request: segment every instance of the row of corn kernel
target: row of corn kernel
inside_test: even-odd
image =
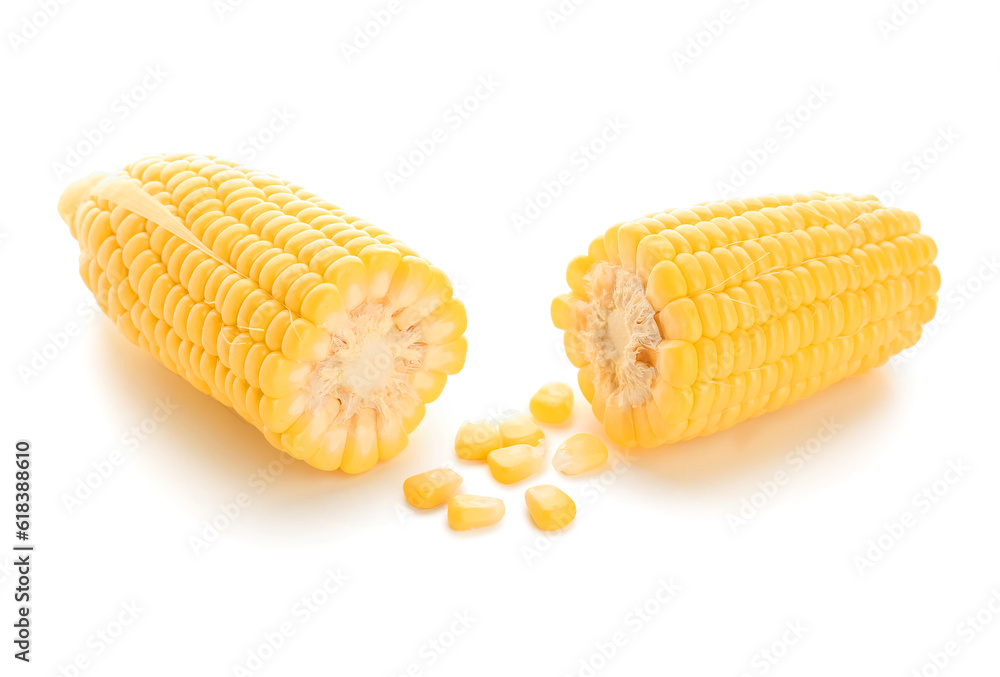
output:
[[[876,245],[869,242],[854,243],[840,225],[831,224],[824,227],[814,226],[805,231],[797,231],[805,241],[811,242],[827,231],[840,230],[843,234],[840,246],[833,248],[816,247],[793,256],[776,254],[781,248],[766,250],[758,242],[752,241],[700,253],[703,258],[687,253],[675,255],[661,247],[652,251],[655,256],[647,257],[651,266],[646,270],[622,263],[627,269],[650,281],[648,299],[655,309],[662,310],[671,300],[707,290],[719,291],[740,286],[744,280],[752,280],[777,267],[789,266],[804,288],[822,285],[817,291],[821,298],[891,277],[911,273],[933,258],[935,253],[932,239],[917,232],[903,233]],[[619,262],[609,258],[584,256],[573,260],[567,270],[567,280],[576,298],[586,298],[583,276],[596,261]],[[642,238],[636,248],[660,240],[667,241],[661,233]],[[778,280],[788,285],[794,282],[786,275]],[[881,210],[882,215],[891,216],[891,210]],[[805,270],[798,269],[805,261]],[[811,282],[809,278],[820,278]]]
[[[669,214],[613,226],[602,236],[592,241],[587,256],[594,261],[605,260],[632,268],[640,257],[639,243],[650,233],[660,236],[645,246],[656,246],[657,260],[670,259],[681,253],[689,254],[708,252],[717,247],[728,247],[747,243],[776,233],[807,229],[812,226],[827,227],[833,223],[846,229],[854,218],[862,213],[878,208],[877,203],[859,203],[837,197],[781,206],[777,208],[765,207],[758,211],[750,211],[730,217],[718,216],[703,220],[692,212],[682,221]]]
[[[790,214],[810,216],[810,221],[800,217],[797,222],[784,217],[779,210],[773,210],[770,217],[764,212],[751,212],[732,218],[717,217],[710,221],[657,229],[655,219],[613,227],[603,236],[594,241],[587,256],[579,257],[572,262],[568,273],[571,289],[579,292],[581,277],[593,262],[603,260],[622,265],[645,280],[655,265],[662,261],[674,262],[679,258],[689,271],[692,280],[704,279],[719,284],[720,278],[711,274],[721,269],[718,260],[728,264],[728,277],[746,268],[750,278],[783,260],[796,260],[799,253],[815,248],[830,255],[841,254],[870,242],[873,234],[864,230],[857,222],[828,220],[807,203],[786,208]],[[877,209],[878,217],[873,222],[883,226],[890,237],[913,233],[919,228],[916,219],[897,209]],[[851,204],[855,207],[846,216],[876,208],[875,203]],[[780,231],[775,224],[780,216],[782,224]]]
[[[868,324],[896,316],[911,306],[918,306],[933,294],[938,284],[936,267],[932,275],[922,269],[907,278],[896,278],[884,284],[877,283],[861,292],[844,291],[839,297],[800,306],[779,319],[771,318],[761,325],[751,325],[746,332],[742,327],[710,337],[669,339],[657,353],[658,365],[673,386],[687,387],[697,380],[722,379],[731,374],[774,362],[782,356],[791,356],[799,350],[842,335],[854,334]]]
[[[818,239],[820,231],[839,229],[841,245],[834,250],[820,248],[817,252],[830,251],[837,254],[816,253],[826,259],[809,261],[806,267],[796,266],[775,276],[785,289],[785,297],[793,300],[801,295],[804,303],[838,294],[845,289],[856,289],[887,278],[911,273],[933,259],[936,252],[932,239],[913,230],[918,226],[909,226],[885,247],[865,242],[852,247],[851,239],[839,224],[807,229]],[[650,271],[634,270],[647,278],[652,274],[652,283],[648,284],[648,299],[656,310],[661,310],[672,300],[690,292],[720,288],[712,293],[725,302],[720,317],[733,317],[733,300],[738,321],[745,329],[748,322],[766,320],[765,309],[775,307],[760,282],[748,289],[741,287],[742,282],[763,274],[782,261],[770,262],[771,253],[754,251],[753,259],[741,246],[733,245],[733,262],[722,272],[714,256],[705,256],[710,261],[711,281],[695,257],[688,255],[684,272],[676,263],[673,251],[653,250],[656,256]],[[567,270],[567,279],[574,294],[561,296],[553,306],[553,319],[561,328],[571,326],[575,300],[586,298],[583,276],[596,261],[589,256],[575,258]],[[637,246],[663,239],[661,234],[643,238]],[[898,223],[892,210],[880,210],[879,214]],[[772,296],[778,287],[770,282],[770,286]],[[756,243],[747,241],[746,246],[752,250]],[[712,254],[720,254],[724,249],[713,249]],[[727,256],[719,256],[718,260],[726,260]],[[720,291],[726,284],[726,294]]]
[[[248,351],[240,352],[241,343],[236,343],[222,331],[224,321],[217,309],[210,307],[215,300],[195,301],[182,284],[145,285],[140,282],[153,274],[159,280],[170,280],[162,261],[152,249],[143,249],[139,246],[150,242],[149,237],[132,231],[106,240],[125,239],[129,246],[122,251],[130,275],[118,283],[116,299],[121,307],[117,317],[119,326],[123,325],[121,318],[126,316],[136,331],[134,339],[173,370],[192,381],[204,383],[222,401],[233,406],[248,420],[255,418],[233,397],[232,385],[226,386],[227,373],[219,371],[219,367],[257,375],[264,361],[268,346],[252,355],[260,362],[249,369],[244,368],[243,361],[251,357]],[[140,219],[133,214],[123,219],[121,208],[116,207],[111,213],[110,223],[134,229],[140,225]],[[211,261],[205,256],[191,251],[197,263]],[[108,214],[106,201],[99,201],[94,207]],[[156,226],[141,218],[141,225],[148,230]],[[219,361],[201,357],[200,350]],[[195,292],[204,299],[204,289]],[[274,410],[265,404],[265,412]],[[109,301],[109,307],[114,308],[115,304]],[[184,343],[193,344],[189,349]],[[128,248],[138,253],[129,253]]]
[[[415,321],[421,319],[422,316],[426,316],[430,312],[437,308],[443,300],[450,296],[450,288],[447,284],[447,282],[443,275],[440,271],[432,270],[431,278],[428,283],[427,289],[423,293],[426,298],[424,299],[418,299],[418,301],[422,300],[427,301],[422,303],[418,302],[415,304],[419,310],[417,312],[411,313],[407,318],[405,312],[400,314],[402,317],[397,321],[401,322],[407,319],[411,321]],[[270,177],[263,178],[265,175],[261,175],[261,181],[265,181],[270,184],[279,183],[277,179]],[[355,272],[358,267],[360,267],[363,274],[365,271],[361,261],[353,257],[350,258],[358,265],[354,266]],[[405,280],[409,277],[414,277],[411,275],[402,275],[398,277],[402,280]],[[355,288],[342,283],[343,287],[348,290],[354,289]],[[283,185],[276,186],[276,189],[289,190]],[[351,232],[360,235],[360,231],[355,231],[351,228]],[[364,238],[371,242],[378,242],[370,238]],[[301,238],[303,234],[306,235],[309,233],[300,233],[297,237]],[[207,167],[202,170],[203,174],[207,169],[211,169],[211,167]],[[204,213],[201,218],[205,218],[209,213]],[[427,264],[421,260],[420,261],[427,269]],[[223,166],[217,164],[213,167],[218,168]],[[372,290],[370,284],[369,286],[370,291],[381,291],[379,290]],[[276,242],[283,244],[280,240],[276,238]],[[223,251],[219,253],[225,254],[229,252]],[[239,266],[239,261],[234,262]],[[400,253],[404,253],[410,250],[406,250]],[[330,271],[326,270],[327,274],[329,275]],[[265,285],[268,280],[264,279]],[[306,204],[308,203],[302,202],[299,204]],[[342,282],[339,278],[337,282]],[[385,245],[380,245],[384,248],[385,248]],[[356,301],[361,300],[358,297]],[[144,178],[152,178],[147,176]],[[314,210],[318,212],[322,210]],[[302,227],[300,223],[298,227]],[[313,231],[314,235],[317,231]],[[326,250],[330,250],[329,246]],[[176,195],[174,198],[177,201]],[[300,283],[298,280],[296,284]],[[172,164],[178,164],[178,162]],[[405,305],[405,301],[404,303],[401,305]]]
[[[933,316],[934,298],[929,298],[917,313],[910,315],[911,328],[901,333],[898,319],[884,320],[869,326],[854,336],[839,338],[825,344],[813,346],[790,357],[719,380],[696,383],[686,388],[676,388],[662,380],[654,384],[652,401],[633,411],[607,407],[602,392],[592,393],[592,406],[597,415],[607,422],[609,432],[624,440],[648,447],[661,445],[664,439],[675,441],[689,439],[707,430],[721,429],[810,395],[820,388],[852,374],[861,372],[882,363],[901,346],[908,347],[919,338],[919,323]],[[882,346],[876,351],[868,351],[871,344]],[[587,377],[581,373],[581,381]]]
[[[780,348],[783,339],[777,333],[770,335],[771,343],[763,330],[745,336],[736,333],[729,352],[723,353],[721,361],[717,349],[714,355],[704,347],[716,344],[700,343],[697,347],[685,341],[665,341],[658,354],[659,364],[670,386],[681,391],[700,381],[725,381],[731,377],[699,378],[700,370],[711,371],[723,360],[727,362],[725,369],[737,376],[748,370],[757,370],[780,361],[792,381],[810,377],[803,374],[805,364],[813,364],[813,375],[820,371],[833,369],[841,362],[857,361],[856,368],[861,366],[860,357],[868,352],[868,344],[882,345],[885,341],[894,339],[899,323],[896,316],[867,324],[863,330],[853,330],[849,336],[838,336],[836,341],[827,345],[827,335],[817,336],[813,344],[797,349],[795,353],[782,356],[775,350],[773,355],[768,355],[765,346]],[[934,299],[930,296],[920,301],[920,306],[911,306],[898,317],[908,319],[909,325],[902,326],[904,330],[912,328],[914,322],[933,313]],[[590,381],[590,373],[586,368],[581,376],[581,387]],[[826,351],[825,361],[813,356],[820,350]],[[842,316],[839,321],[841,327],[844,320]]]

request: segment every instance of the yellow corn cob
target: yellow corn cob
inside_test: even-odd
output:
[[[884,209],[875,197],[813,193],[707,203],[688,210],[668,210],[614,226],[591,243],[588,254],[572,260],[566,273],[571,292],[557,297],[552,304],[553,323],[565,333],[566,353],[579,371],[579,384],[610,439],[621,445],[652,447],[718,431],[738,422],[791,403],[841,379],[882,364],[894,354],[918,342],[923,325],[934,316],[940,280],[933,239],[920,233],[917,215],[896,208]]]
[[[100,305],[124,335],[202,391],[236,410],[276,447],[321,469],[360,473],[399,453],[424,414],[424,405],[438,397],[448,376],[464,366],[466,314],[443,272],[381,230],[296,186],[228,161],[206,156],[177,154],[144,158],[114,175],[87,177],[66,188],[58,209],[81,246],[80,273]]]

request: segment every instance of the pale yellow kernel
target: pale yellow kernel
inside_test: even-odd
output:
[[[467,421],[459,427],[455,440],[455,451],[459,457],[468,460],[484,460],[490,452],[501,447],[503,443],[499,427],[494,422],[486,420]]]
[[[336,326],[345,310],[344,300],[338,288],[328,283],[321,283],[312,288],[305,296],[300,305],[300,311],[302,316],[317,325],[331,327]]]
[[[605,432],[612,441],[620,445],[630,447],[636,445],[635,428],[632,407],[626,404],[610,401],[605,406],[603,414],[604,428]]]
[[[386,415],[379,413],[377,417],[377,428],[379,461],[387,461],[399,454],[406,446],[408,442],[408,435],[405,429],[403,421],[399,415],[392,414]]]
[[[430,403],[436,400],[440,395],[446,385],[447,375],[443,373],[432,371],[426,367],[412,373],[410,377],[410,382],[416,395],[425,403]]]
[[[500,421],[499,427],[503,442],[503,446],[508,446],[522,444],[535,445],[544,438],[544,434],[535,422],[524,415],[518,414]]]
[[[306,412],[297,419],[289,429],[280,435],[281,444],[283,449],[295,458],[304,459],[314,455],[322,445],[334,417],[327,410],[317,410],[310,412]]]
[[[508,484],[516,483],[529,477],[540,471],[544,460],[544,448],[527,444],[517,444],[496,449],[488,454],[487,461],[494,478],[501,483]]]
[[[415,398],[404,398],[398,405],[400,408],[401,421],[406,432],[411,433],[422,420],[425,414],[426,408],[423,402]]]
[[[340,293],[345,310],[353,310],[364,300],[367,294],[368,273],[364,263],[356,256],[343,256],[332,263],[326,270],[324,274],[324,280],[336,286]]]
[[[420,297],[430,284],[432,277],[431,269],[428,263],[422,259],[411,256],[405,256],[395,272],[386,295],[388,305],[395,309],[402,309],[413,303]]]
[[[563,491],[552,485],[539,485],[528,489],[525,493],[525,500],[532,519],[539,528],[547,531],[558,530],[570,524],[576,516],[576,507],[574,501]]]
[[[575,324],[576,320],[574,310],[574,303],[576,300],[570,294],[563,294],[556,297],[553,301],[550,308],[550,312],[552,320],[555,326],[565,331],[575,328]]]
[[[393,276],[402,258],[398,251],[387,245],[372,245],[363,249],[358,255],[367,268],[368,274],[368,300],[373,301],[383,298],[388,291]]]
[[[684,388],[692,386],[698,378],[699,361],[697,351],[694,344],[688,341],[673,339],[661,341],[655,352],[654,364],[658,376],[672,386],[678,388]]]
[[[556,424],[566,421],[572,412],[574,397],[572,389],[565,384],[554,382],[543,385],[532,397],[529,404],[530,412],[535,419],[543,423]]]
[[[440,468],[412,476],[406,479],[403,484],[403,492],[406,499],[413,507],[421,509],[429,509],[442,504],[452,496],[462,482],[462,477],[449,468]]]
[[[260,405],[260,415],[266,427],[275,433],[282,433],[288,430],[303,412],[309,398],[303,393],[298,391],[281,398],[262,397]]]
[[[429,345],[425,348],[423,361],[425,367],[429,370],[448,375],[452,375],[458,373],[464,365],[467,352],[467,341],[464,336],[445,345]]]
[[[348,433],[345,443],[344,454],[340,469],[349,474],[355,474],[363,472],[374,467],[378,460],[378,446],[376,412],[371,408],[362,408],[356,415],[356,423],[353,428],[348,427]]]
[[[646,288],[646,299],[655,310],[662,310],[673,300],[684,297],[687,293],[687,281],[676,263],[671,260],[663,260],[656,264],[650,272]]]
[[[606,445],[595,435],[588,433],[578,433],[567,438],[558,448],[553,456],[552,465],[557,471],[570,475],[581,474],[597,468],[605,464],[608,459],[608,451]]]
[[[312,365],[287,359],[281,353],[271,352],[264,357],[259,370],[259,386],[265,395],[275,398],[281,398],[305,386]],[[260,346],[266,353],[266,347],[261,344],[255,344],[255,347]]]
[[[451,497],[448,503],[448,518],[450,526],[456,530],[465,530],[492,525],[498,522],[504,515],[505,510],[503,502],[496,498],[462,494]]]
[[[452,299],[438,308],[432,313],[421,321],[420,326],[424,341],[429,344],[443,344],[453,341],[464,333],[467,323],[467,318],[464,305],[457,299]]]
[[[346,426],[333,425],[327,432],[320,448],[311,456],[306,459],[309,464],[322,470],[336,470],[341,466],[346,445],[346,441],[348,432]]]

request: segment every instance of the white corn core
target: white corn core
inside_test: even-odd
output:
[[[422,362],[425,347],[416,327],[401,331],[393,322],[391,311],[381,304],[366,302],[350,313],[350,322],[333,334],[328,357],[316,365],[310,377],[310,410],[318,410],[327,407],[339,407],[338,420],[347,420],[362,408],[373,408],[382,417],[392,418],[400,416],[400,404],[405,400],[417,397],[409,378]]]
[[[602,262],[595,265],[584,278],[589,299],[586,305],[586,328],[579,333],[585,357],[592,366],[595,376],[595,389],[604,395],[608,404],[619,406],[638,406],[650,399],[656,371],[651,362],[651,356],[662,339],[655,318],[655,311],[646,299],[641,279],[636,275],[619,266]]]

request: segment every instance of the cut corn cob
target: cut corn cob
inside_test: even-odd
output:
[[[874,196],[813,193],[707,203],[688,210],[669,210],[613,226],[568,266],[567,277],[571,292],[557,297],[552,304],[552,322],[565,333],[566,354],[579,370],[579,385],[610,439],[620,445],[651,447],[708,434],[793,402],[846,377],[885,363],[891,356],[913,345],[935,312],[940,282],[934,240],[920,232],[917,215],[895,208],[884,209]]]
[[[112,175],[87,177],[66,188],[58,209],[81,246],[80,273],[102,308],[124,335],[194,386],[232,408],[261,431],[272,445],[321,469],[360,473],[400,452],[423,415],[425,404],[438,398],[447,376],[461,370],[465,356],[465,310],[443,272],[379,229],[295,185],[235,163],[206,156],[181,154],[145,158]]]

